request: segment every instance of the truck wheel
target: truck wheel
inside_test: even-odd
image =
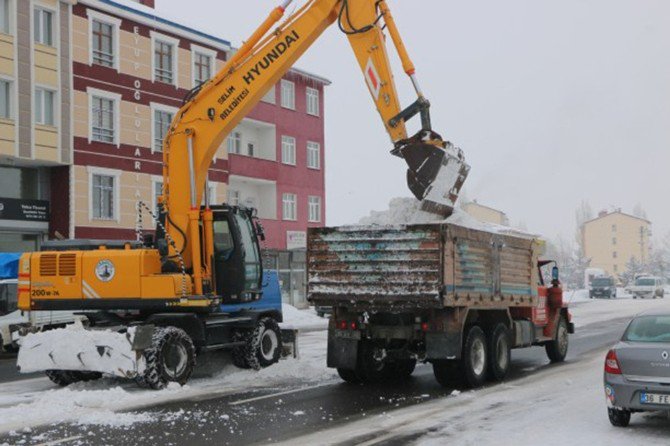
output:
[[[499,382],[504,380],[509,372],[511,357],[511,349],[509,333],[507,327],[503,324],[497,324],[490,333],[488,339],[488,349],[489,357],[488,378],[493,381]]]
[[[472,388],[477,388],[484,384],[487,373],[488,365],[488,358],[486,340],[483,330],[477,326],[473,326],[468,332],[462,353],[461,364],[466,385]]]
[[[552,363],[563,362],[567,354],[569,344],[567,323],[564,317],[560,317],[554,340],[547,342],[545,346],[547,355]]]
[[[608,416],[611,424],[616,427],[626,427],[629,425],[631,416],[631,411],[614,408],[608,408]]]
[[[281,332],[277,322],[272,318],[268,317],[260,320],[252,332],[250,332],[245,349],[245,360],[249,367],[256,370],[270,366],[278,362],[281,356],[282,346]]]
[[[451,360],[435,360],[433,363],[433,372],[436,379],[441,386],[449,388],[461,383],[462,379],[462,374],[457,361]]]
[[[362,382],[361,378],[355,370],[339,368],[337,368],[338,374],[342,380],[348,383],[353,384],[357,384]]]
[[[392,372],[390,378],[395,381],[399,381],[400,382],[405,381],[410,378],[414,371],[416,366],[416,359],[407,359],[395,361],[390,364],[390,371]]]
[[[176,382],[183,385],[188,381],[195,367],[195,348],[189,335],[182,329],[175,327],[157,327],[153,333],[151,346],[143,352],[146,363],[145,371],[136,380],[142,386],[157,390],[165,388],[169,382]]]

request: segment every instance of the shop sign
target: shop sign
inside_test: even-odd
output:
[[[30,221],[45,222],[49,222],[49,202],[40,200],[28,200],[4,198],[0,198],[0,220]]]
[[[307,235],[305,231],[287,231],[287,250],[302,249],[306,249]]]

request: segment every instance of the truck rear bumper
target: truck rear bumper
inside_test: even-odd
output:
[[[145,360],[140,350],[135,348],[136,327],[129,328],[126,333],[119,333],[106,330],[86,330],[79,322],[64,328],[26,335],[20,341],[20,348],[17,360],[17,367],[21,373],[28,373],[51,370],[90,371],[99,372],[125,378],[132,378],[143,372],[145,368]]]

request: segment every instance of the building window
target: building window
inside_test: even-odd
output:
[[[34,39],[36,43],[48,46],[53,46],[54,41],[53,32],[53,12],[40,8],[35,8],[34,13]]]
[[[108,67],[115,67],[114,40],[114,25],[97,20],[92,20],[92,62],[95,64]]]
[[[613,265],[613,270],[614,272],[618,272],[618,265],[616,264]]]
[[[6,34],[11,34],[10,9],[10,0],[0,0],[0,32]]]
[[[91,131],[91,137],[92,141],[96,141],[108,143],[116,143],[115,118],[115,100],[97,96],[92,96],[91,115],[92,113]]]
[[[321,197],[315,196],[308,196],[308,210],[309,208],[308,217],[308,221],[313,223],[317,223],[321,222]]]
[[[241,154],[241,145],[242,139],[240,131],[234,131],[228,136],[227,141],[227,149],[228,153],[237,154]]]
[[[617,243],[617,239],[618,238],[614,237],[612,239],[612,245],[616,245]]]
[[[92,215],[93,219],[112,220],[116,219],[115,212],[115,185],[116,177],[107,175],[93,174],[92,177]]]
[[[281,80],[281,106],[288,109],[295,110],[295,85],[293,82],[285,80]]]
[[[174,113],[170,111],[156,109],[154,112],[154,124],[153,132],[154,138],[153,147],[154,151],[159,152],[163,151],[163,143],[169,131],[171,123],[174,117]]]
[[[176,60],[176,52],[178,48],[178,40],[169,38],[164,36],[152,36],[153,48],[153,55],[154,81],[163,82],[169,84],[176,85],[177,81],[176,69],[177,65]]]
[[[7,80],[0,79],[0,118],[8,119],[12,119],[12,109],[11,105],[12,101],[12,83]]]
[[[315,142],[307,142],[307,167],[313,169],[320,169],[320,144]]]
[[[194,81],[195,86],[199,86],[211,78],[212,72],[212,57],[208,55],[198,52],[193,52],[193,59]]]
[[[611,228],[612,232],[616,232],[617,230],[617,226],[616,224],[612,224]]]
[[[41,88],[35,88],[35,123],[42,125],[53,126],[55,125],[54,112],[54,100],[55,92]]]
[[[296,165],[296,140],[294,137],[286,136],[282,136],[282,163],[290,165]]]
[[[234,206],[238,206],[240,202],[240,191],[232,189],[229,189],[228,192],[227,196],[228,194],[227,200],[229,205]]]
[[[612,256],[613,258],[617,258],[618,257],[618,253],[615,251],[613,251]]]
[[[283,214],[283,220],[288,220],[293,221],[297,220],[297,199],[295,194],[287,193],[282,194]]]
[[[319,116],[320,112],[319,95],[319,90],[307,86],[306,92],[307,104],[307,114],[315,116]]]

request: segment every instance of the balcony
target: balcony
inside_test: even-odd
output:
[[[268,180],[248,177],[237,175],[230,175],[229,179],[228,196],[228,203],[234,205],[243,205],[249,207],[255,207],[258,211],[258,216],[263,219],[277,219],[277,193],[276,182]]]

